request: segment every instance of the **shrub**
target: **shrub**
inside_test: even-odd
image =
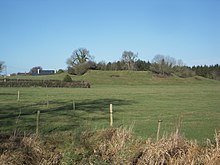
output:
[[[66,82],[72,82],[72,79],[68,74],[64,77],[63,81]]]
[[[88,70],[89,68],[87,63],[81,63],[83,64],[79,64],[74,67],[74,73],[77,75],[81,75],[85,74]]]
[[[62,69],[60,69],[55,73],[60,74],[66,72]]]
[[[87,61],[89,62],[81,63],[80,63],[76,65],[73,67],[68,67],[68,73],[71,74],[78,75],[82,75],[86,73],[87,71],[91,69],[91,70],[95,70],[96,68],[96,63],[91,61]]]
[[[195,72],[191,69],[189,67],[183,66],[181,67],[178,66],[174,67],[175,74],[180,77],[184,78],[191,77],[195,76]]]

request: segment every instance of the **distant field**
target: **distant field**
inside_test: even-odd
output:
[[[109,104],[113,104],[114,118],[114,126],[124,126],[128,127],[133,126],[133,129],[136,134],[143,137],[149,137],[156,138],[157,122],[159,119],[163,121],[161,127],[161,132],[165,134],[174,130],[178,123],[181,123],[180,131],[188,138],[193,139],[197,139],[201,141],[207,138],[212,138],[215,130],[220,130],[220,82],[211,80],[204,79],[200,77],[184,79],[175,77],[165,78],[154,77],[150,72],[112,72],[92,71],[82,76],[73,76],[73,79],[80,80],[88,80],[93,84],[91,89],[70,88],[0,88],[0,132],[12,132],[16,129],[18,131],[35,132],[35,128],[36,114],[37,110],[41,110],[40,123],[40,133],[46,133],[73,130],[83,127],[95,129],[108,127],[109,123]],[[33,78],[62,79],[63,75],[47,77],[31,77]],[[20,101],[17,101],[17,91],[20,90]],[[77,109],[73,111],[73,99]],[[49,103],[47,106],[47,99]]]

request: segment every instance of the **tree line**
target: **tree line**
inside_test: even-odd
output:
[[[193,65],[192,70],[195,71],[196,75],[202,76],[208,78],[213,79],[220,80],[220,65],[218,64],[214,65],[209,65],[211,66],[206,65],[202,66],[202,65],[198,66],[194,66]]]
[[[138,58],[138,54],[131,51],[126,51],[122,52],[121,60],[113,62],[105,62],[103,61],[96,63],[93,59],[89,52],[86,48],[81,48],[74,50],[70,58],[67,59],[68,73],[77,75],[81,75],[87,72],[87,70],[116,70],[114,71],[123,70],[148,71],[150,71],[161,76],[169,76],[173,74],[183,78],[190,77],[197,75],[202,76],[208,78],[220,80],[220,67],[218,64],[209,66],[206,65],[202,66],[196,66],[190,67],[185,65],[181,59],[176,60],[175,58],[168,56],[161,55],[157,55],[153,58],[151,62],[149,61],[142,60]]]
[[[122,70],[147,71],[150,71],[156,74],[161,76],[165,76],[176,75],[183,78],[190,77],[197,75],[212,79],[220,80],[220,66],[219,64],[207,66],[209,65],[194,66],[190,67],[185,65],[181,59],[176,59],[172,57],[168,56],[160,55],[155,55],[151,62],[149,61],[142,60],[138,58],[138,54],[131,51],[123,51],[120,60],[113,62],[105,62],[103,61],[99,62],[95,62],[93,57],[90,53],[86,48],[78,48],[72,52],[72,55],[68,58],[66,62],[68,67],[67,68],[67,73],[77,75],[82,75],[89,70],[113,70],[117,71]],[[42,70],[42,67],[38,66],[34,67],[30,70],[30,73],[37,72],[38,69]],[[5,66],[3,61],[0,61],[0,72],[2,72],[6,66]],[[62,73],[65,71],[61,69],[56,73]]]

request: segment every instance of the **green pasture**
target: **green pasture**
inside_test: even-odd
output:
[[[113,115],[114,121],[113,125],[116,127],[132,127],[135,133],[139,136],[146,138],[150,137],[155,138],[157,129],[158,120],[162,120],[161,127],[161,134],[168,134],[174,131],[178,124],[180,125],[179,129],[184,136],[190,139],[195,139],[202,141],[207,138],[212,139],[214,134],[215,130],[220,130],[220,82],[205,79],[198,77],[183,79],[175,77],[169,78],[159,78],[145,72],[109,72],[95,71],[81,76],[73,76],[73,79],[82,80],[87,80],[92,83],[92,87],[88,89],[78,88],[7,88],[0,88],[0,132],[19,132],[34,133],[36,129],[36,113],[40,109],[40,123],[39,130],[41,134],[46,134],[55,132],[80,130],[81,128],[92,129],[97,129],[109,127],[109,104],[113,104]],[[20,93],[20,98],[17,102],[17,96],[18,90]],[[37,78],[46,78],[44,77],[34,77]],[[75,103],[75,109],[72,108]],[[145,73],[146,77],[142,77]],[[60,75],[58,79],[62,79]]]

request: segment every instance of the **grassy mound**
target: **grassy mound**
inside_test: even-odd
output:
[[[160,84],[175,84],[196,83],[218,83],[218,81],[213,80],[198,76],[186,78],[181,78],[175,75],[167,76],[161,76],[153,73],[149,71],[107,71],[93,70],[89,70],[88,72],[81,76],[73,75],[71,77],[73,81],[87,81],[91,83],[93,85],[139,85]],[[17,79],[22,79],[43,80],[63,80],[66,75],[66,73],[63,73],[59,74],[52,75],[38,76],[14,76],[10,78]]]

